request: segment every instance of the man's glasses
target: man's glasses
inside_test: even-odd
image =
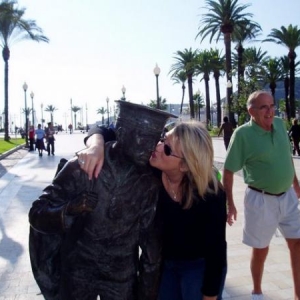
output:
[[[253,107],[256,109],[263,111],[274,110],[276,109],[276,105],[274,104],[270,105],[271,106],[267,105],[263,105],[259,107]]]
[[[172,156],[177,158],[184,159],[183,157],[178,156],[174,154],[173,153],[173,152],[170,146],[166,144],[165,143],[165,138],[161,138],[160,140],[163,144],[164,142],[164,154],[167,156]]]

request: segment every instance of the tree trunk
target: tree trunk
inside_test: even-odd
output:
[[[206,101],[206,121],[207,127],[208,129],[210,122],[211,124],[210,109],[210,101],[209,84],[209,76],[210,75],[206,74],[204,76],[205,85]]]
[[[5,63],[4,78],[4,115],[5,113],[4,120],[4,139],[5,141],[9,141],[9,122],[8,118],[9,114],[9,109],[8,90],[8,71],[9,67],[8,65],[8,61],[10,57],[10,51],[8,47],[6,46],[5,46],[2,51],[2,55]]]
[[[231,32],[229,31],[225,32],[224,33],[225,53],[226,61],[226,68],[227,82],[229,81],[232,83],[232,76],[231,71],[232,73],[231,54]],[[235,124],[234,115],[234,113],[232,111],[232,85],[229,87],[226,86],[226,91],[227,103],[229,115],[229,121],[233,124]]]
[[[193,92],[193,88],[192,75],[188,75],[188,83],[189,97],[190,113],[190,118],[193,119],[194,119],[195,115],[194,114],[194,109]]]
[[[242,64],[243,64],[243,55],[244,49],[242,45],[242,44],[239,43],[239,45],[237,49],[238,57],[238,93],[238,100],[241,92],[241,81],[243,80],[244,76],[244,72]]]
[[[219,128],[222,122],[221,117],[222,119],[221,113],[222,115],[221,109],[221,105],[220,88],[219,79],[220,75],[219,71],[215,71],[217,72],[214,72],[215,84],[216,92],[217,110],[217,125]]]
[[[290,117],[290,112],[289,95],[289,77],[285,77],[284,80],[285,96],[285,103],[287,119],[290,121],[291,115]]]
[[[289,59],[290,73],[290,85],[289,89],[290,95],[289,99],[290,103],[290,113],[292,118],[295,118],[296,114],[295,109],[295,62],[296,54],[294,51],[290,51],[288,55]]]
[[[180,109],[180,115],[182,115],[183,104],[184,100],[185,92],[185,86],[183,83],[182,88],[182,99]]]

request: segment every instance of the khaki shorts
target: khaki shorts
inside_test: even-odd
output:
[[[291,188],[284,194],[278,197],[265,194],[256,191],[249,188],[247,188],[245,193],[244,208],[245,221],[243,235],[243,243],[254,248],[264,248],[269,245],[273,235],[275,234],[277,228],[279,229],[282,235],[286,238],[300,238],[300,217],[299,202],[296,194],[293,188]]]

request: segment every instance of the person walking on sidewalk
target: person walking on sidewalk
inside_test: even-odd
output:
[[[31,125],[28,132],[29,140],[30,148],[29,146],[29,151],[34,151],[35,134],[34,126],[32,125]]]
[[[36,136],[36,148],[38,149],[39,155],[39,156],[43,156],[42,155],[43,150],[45,150],[44,140],[45,136],[45,131],[41,128],[41,124],[38,124],[38,127],[35,132]]]
[[[48,123],[48,127],[46,131],[47,148],[48,156],[50,156],[50,151],[53,156],[55,152],[55,148],[54,144],[55,140],[54,133],[55,135],[55,130],[54,130],[52,122],[50,122]]]
[[[237,217],[237,213],[232,192],[235,171],[242,169],[244,174],[244,181],[248,186],[245,193],[244,206],[245,223],[243,233],[243,243],[253,248],[250,266],[253,283],[252,299],[263,300],[262,282],[264,267],[272,237],[278,227],[280,231],[285,238],[290,252],[292,273],[293,275],[295,299],[300,299],[300,215],[299,206],[300,189],[293,163],[290,150],[290,144],[285,124],[282,119],[275,117],[275,106],[273,97],[267,91],[257,91],[248,96],[247,107],[251,120],[234,131],[227,153],[224,166],[223,180],[228,202],[228,222],[231,226]]]
[[[293,154],[296,154],[296,151],[299,157],[300,155],[299,143],[300,141],[300,125],[298,124],[298,120],[295,118],[292,123],[292,125],[288,133],[291,138],[292,138],[293,144]]]
[[[218,136],[218,138],[223,131],[223,137],[224,143],[226,150],[227,150],[230,140],[231,137],[233,132],[233,126],[229,121],[228,117],[226,115],[223,119],[223,122],[221,126],[219,131]]]

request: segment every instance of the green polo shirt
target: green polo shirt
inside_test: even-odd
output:
[[[249,185],[267,192],[276,194],[287,191],[292,184],[294,176],[294,168],[291,156],[291,148],[285,124],[282,119],[275,117],[273,123],[273,131],[267,131],[258,126],[255,122],[251,120],[247,123],[241,126],[234,131],[226,156],[224,168],[232,172],[236,172],[242,169],[244,176],[244,182]]]

